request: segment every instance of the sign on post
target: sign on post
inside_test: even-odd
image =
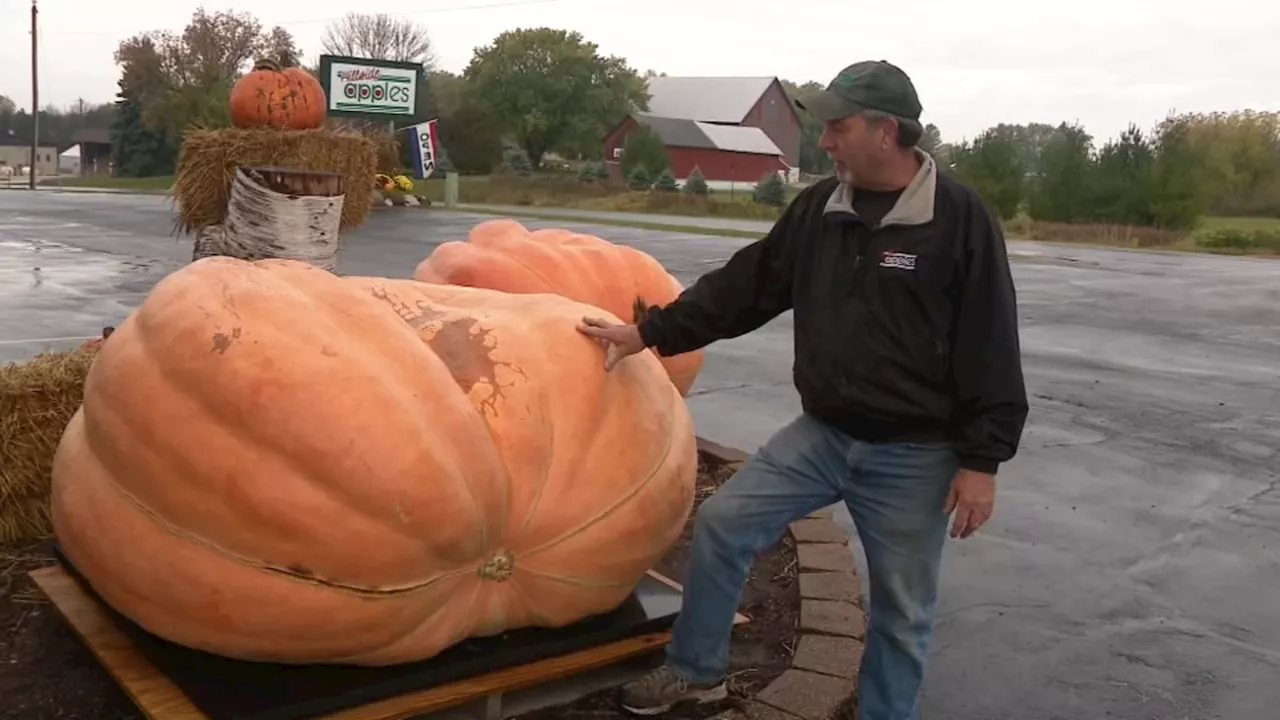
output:
[[[399,117],[412,118],[417,111],[418,84],[422,78],[421,64],[321,54],[319,70],[320,81],[326,96],[329,116],[394,120]]]
[[[419,179],[426,179],[431,175],[436,167],[438,152],[438,146],[435,130],[437,119],[431,120],[402,128],[408,135],[407,145],[413,151],[415,175]]]

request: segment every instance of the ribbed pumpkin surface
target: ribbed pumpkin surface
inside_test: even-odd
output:
[[[513,219],[498,219],[480,223],[470,231],[466,240],[442,243],[415,269],[414,278],[426,282],[452,284],[521,293],[554,293],[597,307],[628,322],[635,321],[636,304],[665,306],[677,297],[684,288],[652,255],[593,236],[556,228],[529,231]],[[687,395],[702,365],[704,352],[700,350],[660,359],[681,393]]]
[[[696,470],[695,437],[684,401],[652,354],[637,355],[605,374],[602,349],[574,328],[588,307],[555,295],[524,296],[479,289],[383,278],[342,278],[301,263],[273,260],[252,263],[213,256],[165,277],[140,307],[106,340],[86,382],[83,407],[65,430],[53,473],[53,527],[69,558],[111,605],[161,637],[211,652],[255,660],[384,664],[426,658],[466,638],[532,625],[561,626],[617,606],[678,537],[691,509]]]

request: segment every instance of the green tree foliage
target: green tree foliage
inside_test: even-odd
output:
[[[447,148],[452,162],[457,171],[462,174],[482,175],[491,173],[503,159],[501,124],[486,107],[473,98],[464,96],[456,105],[451,103],[439,117],[438,128],[440,145]],[[527,156],[521,155],[525,162],[524,170],[528,171]]]
[[[1211,189],[1204,181],[1206,166],[1205,158],[1196,152],[1193,136],[1193,122],[1190,118],[1171,116],[1158,127],[1155,138],[1156,160],[1153,167],[1148,201],[1153,225],[1160,228],[1183,230],[1193,228],[1208,208]]]
[[[682,188],[683,192],[690,195],[699,196],[705,196],[709,195],[709,189],[704,176],[700,168],[695,166],[691,171]]]
[[[606,164],[602,161],[591,161],[582,164],[578,176],[579,181],[586,183],[593,183],[606,180],[610,177]]]
[[[533,164],[523,148],[510,146],[502,149],[502,166],[505,171],[512,172],[520,176],[530,176],[533,170]]]
[[[1018,167],[1031,176],[1038,176],[1041,171],[1040,163],[1043,151],[1058,131],[1058,127],[1045,123],[1014,124],[1000,123],[986,131],[991,139],[999,139],[1000,143],[1011,145]]]
[[[626,135],[619,163],[624,177],[629,177],[632,170],[640,165],[650,171],[660,172],[670,167],[669,158],[664,143],[649,126],[641,124]]]
[[[996,127],[986,131],[971,142],[962,142],[952,149],[952,170],[957,177],[971,185],[1002,218],[1011,219],[1018,213],[1023,199],[1025,172],[1019,158],[1019,149],[1013,135]]]
[[[567,148],[576,151],[599,144],[606,131],[631,109],[647,109],[649,97],[644,81],[622,58],[601,56],[596,45],[586,41],[580,33],[549,28],[510,30],[499,35],[491,44],[477,48],[464,74],[477,96],[504,124],[504,128],[525,150],[534,166],[538,167],[545,152]]]
[[[626,174],[627,182],[629,189],[636,191],[648,190],[652,185],[652,176],[643,164],[632,167],[630,172]]]
[[[675,192],[678,188],[677,181],[669,168],[665,168],[658,177],[653,187],[655,190],[663,192]]]
[[[122,85],[115,116],[109,130],[112,146],[112,159],[116,175],[130,177],[149,177],[173,174],[177,153],[176,145],[163,128],[153,130],[144,122],[142,103],[133,90]]]
[[[1184,115],[1191,144],[1203,160],[1210,209],[1214,212],[1227,215],[1265,215],[1280,216],[1280,112],[1264,112],[1244,110],[1235,112],[1197,113]]]
[[[296,59],[299,54],[288,31],[278,27],[265,32],[260,22],[250,14],[225,11],[211,13],[198,8],[181,34],[165,31],[145,32],[120,42],[114,58],[122,71],[113,136],[125,144],[114,148],[118,168],[173,168],[181,136],[189,127],[220,127],[229,124],[228,98],[232,87],[254,59],[266,57],[279,60]],[[160,153],[133,160],[131,153]]]
[[[1155,150],[1149,138],[1136,126],[1131,124],[1118,139],[1106,143],[1098,153],[1092,169],[1089,187],[1091,218],[1096,221],[1115,224],[1148,226],[1155,223],[1149,205],[1155,158]]]
[[[755,186],[753,192],[753,200],[757,203],[770,206],[781,207],[786,204],[786,188],[779,174],[775,172],[767,172]]]
[[[937,157],[943,148],[943,142],[939,128],[934,123],[929,123],[925,125],[923,134],[917,145],[919,148],[933,156]]]
[[[1040,152],[1038,171],[1031,184],[1028,195],[1028,214],[1035,220],[1066,222],[1089,216],[1091,208],[1091,183],[1093,176],[1092,138],[1080,125],[1063,123],[1046,142]]]

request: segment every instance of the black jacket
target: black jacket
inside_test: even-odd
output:
[[[737,251],[724,266],[705,275],[666,307],[651,307],[638,325],[645,344],[667,357],[750,332],[787,310],[794,310],[795,344],[794,380],[805,411],[853,437],[865,441],[954,442],[962,467],[992,473],[1016,452],[1028,410],[1020,357],[1015,293],[1001,228],[972,189],[937,171],[932,159],[922,154],[922,168],[878,226],[870,229],[853,210],[850,191],[834,178],[826,178],[801,192],[765,237]]]

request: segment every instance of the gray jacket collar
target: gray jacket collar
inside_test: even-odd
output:
[[[915,149],[916,154],[921,160],[921,166],[912,180],[904,190],[893,207],[881,221],[880,227],[896,224],[901,225],[919,225],[928,223],[933,220],[937,179],[937,167],[933,158],[923,150]],[[837,213],[844,213],[857,217],[852,205],[853,188],[841,182],[830,195],[824,209],[824,214]]]

